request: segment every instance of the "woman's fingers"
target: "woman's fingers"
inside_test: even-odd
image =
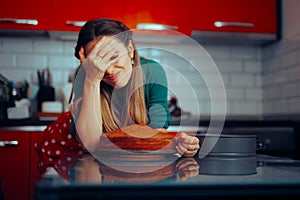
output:
[[[123,45],[124,44],[113,37],[103,37],[97,42],[93,50],[94,52],[94,56],[101,57],[99,58],[104,59],[108,61],[113,59],[117,57],[116,54],[121,54],[121,45]],[[123,52],[124,50],[126,48],[123,48]],[[125,53],[124,51],[123,53]]]
[[[197,152],[197,150],[190,150],[183,146],[182,143],[178,143],[176,147],[177,151],[182,155],[187,156],[194,156]]]
[[[189,177],[193,177],[198,175],[199,173],[199,166],[197,162],[194,158],[184,158],[180,160],[179,163],[177,163],[176,167],[180,178],[183,180],[187,179]]]
[[[198,165],[197,161],[193,158],[183,158],[176,164],[176,168],[181,169],[191,165]]]
[[[119,55],[119,51],[118,49],[120,48],[118,42],[113,39],[113,37],[103,37],[97,41],[92,50],[88,55],[87,59],[82,64],[86,72],[86,76],[89,80],[93,81],[97,81],[102,80],[105,73],[108,68],[115,63]]]
[[[194,144],[199,143],[199,139],[194,136],[189,135],[183,132],[181,133],[177,136],[177,141],[179,142],[183,142],[191,144]]]
[[[96,43],[92,50],[89,54],[90,57],[93,58],[97,57],[97,56],[101,57],[101,54],[99,54],[99,50],[103,48],[102,47],[106,45],[109,41],[107,37],[104,36],[100,38]]]
[[[94,43],[96,44],[90,44],[92,49],[90,52],[86,52],[87,56],[87,60],[86,58],[82,63],[83,68],[85,69],[86,75],[86,80],[93,83],[97,83],[102,80],[105,74],[111,66],[113,66],[118,62],[120,57],[124,55],[128,55],[128,50],[125,46],[123,42],[120,41],[120,40],[113,36],[104,36],[99,39],[99,40]]]
[[[193,156],[196,154],[200,147],[199,143],[199,139],[193,136],[188,135],[185,133],[180,133],[177,137],[177,144],[176,148],[179,153],[185,156]]]
[[[197,137],[188,135],[185,133],[180,133],[177,137],[176,139],[178,143],[182,143],[187,149],[194,149],[198,147],[199,147],[199,139]]]

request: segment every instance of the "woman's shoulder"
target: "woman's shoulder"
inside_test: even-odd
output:
[[[164,70],[163,67],[158,61],[151,59],[143,57],[141,57],[140,60],[141,67],[142,67],[146,74],[146,75],[155,74],[155,76],[158,76],[160,74],[164,74]]]
[[[153,59],[147,58],[143,56],[142,57],[141,55],[140,60],[141,65],[150,64],[160,64],[158,62]]]

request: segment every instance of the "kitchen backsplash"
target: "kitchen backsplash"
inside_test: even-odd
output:
[[[264,66],[262,70],[263,106],[263,113],[267,115],[279,114],[288,115],[299,115],[300,111],[300,43],[300,39],[294,38],[295,39],[289,38],[273,45],[266,47],[262,53],[262,66]]]
[[[227,98],[227,115],[231,116],[240,115],[246,115],[255,116],[263,114],[294,113],[300,113],[300,77],[297,71],[300,67],[300,45],[287,41],[283,41],[264,48],[255,46],[213,45],[205,45],[204,48],[209,54],[221,73],[225,86]],[[0,37],[0,66],[2,74],[15,81],[21,81],[25,79],[30,83],[37,83],[37,79],[36,70],[49,67],[52,73],[53,83],[56,89],[56,96],[58,100],[62,99],[62,93],[61,89],[67,83],[69,76],[79,63],[74,56],[74,51],[75,41],[60,41],[37,37],[35,38],[24,38]],[[163,50],[182,47],[177,44],[167,43],[151,44],[139,39],[137,43],[141,55],[157,60],[165,66],[172,67],[166,69],[172,96],[172,90],[176,89],[180,105],[184,111],[190,112],[193,114],[207,115],[211,112],[210,97],[207,87],[204,81],[198,76],[191,63],[201,62],[202,56],[198,54],[195,46],[185,47],[184,55],[190,55],[187,61],[181,55],[175,56]],[[184,85],[181,81],[182,73],[191,85],[199,103],[200,109],[195,109],[195,99],[193,93],[187,91]]]
[[[210,56],[220,72],[225,86],[227,101],[227,115],[260,115],[262,110],[261,101],[262,96],[261,85],[261,57],[260,49],[255,47],[229,46],[225,46],[205,45],[204,48]],[[201,75],[208,78],[215,79],[214,75],[214,71],[208,71],[211,69],[204,69],[204,73],[199,76],[199,72],[195,70],[195,67],[187,62],[194,63],[200,63],[200,69],[203,64],[203,59],[207,59],[199,49],[199,47],[192,45],[186,48],[186,51],[181,54],[182,58],[179,56],[171,56],[159,49],[168,49],[179,48],[182,46],[175,44],[164,44],[157,45],[156,43],[155,47],[159,46],[160,48],[145,52],[147,57],[155,57],[161,63],[175,70],[168,70],[167,74],[169,82],[169,89],[176,91],[181,101],[181,107],[185,110],[197,114],[206,115],[211,112],[211,95],[209,94],[208,89],[217,90],[216,93],[221,94],[223,87],[211,87],[207,85]],[[197,96],[200,109],[198,110],[195,108],[196,104],[192,94],[186,84],[182,84],[182,75],[188,80]],[[222,114],[222,109],[220,109],[220,113],[218,110],[215,112]],[[182,59],[188,56],[187,60]],[[213,67],[211,63],[207,64]],[[213,103],[217,102],[218,105],[218,99]]]
[[[17,82],[26,79],[31,83],[37,83],[36,70],[49,67],[52,73],[53,83],[57,90],[57,99],[60,99],[60,93],[59,89],[67,82],[70,74],[79,63],[77,59],[73,56],[74,51],[75,41],[58,41],[45,38],[18,38],[2,37],[0,40],[0,61],[1,73]],[[262,111],[261,49],[256,47],[230,46],[203,46],[212,58],[221,73],[225,86],[227,97],[227,115],[260,115]],[[140,37],[136,45],[140,50],[141,55],[157,60],[164,65],[175,69],[178,73],[168,72],[169,87],[171,92],[173,87],[182,92],[176,92],[181,108],[185,111],[195,114],[207,115],[211,112],[210,97],[207,87],[201,77],[195,76],[195,72],[189,62],[194,63],[201,62],[202,57],[196,50],[194,44],[185,48],[184,55],[189,55],[188,61],[179,56],[173,56],[162,50],[164,49],[181,48],[179,44],[165,43],[155,44],[144,42],[138,42],[143,41]],[[178,80],[183,73],[187,81],[188,79],[195,93],[196,93],[200,109],[195,109],[195,98],[192,93],[187,91],[184,85]]]

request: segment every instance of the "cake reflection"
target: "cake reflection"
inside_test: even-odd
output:
[[[131,160],[126,156],[122,161],[121,157],[103,158],[100,160],[95,158],[95,156],[90,154],[84,154],[75,159],[72,154],[66,154],[60,158],[54,166],[54,168],[59,175],[64,179],[74,184],[76,183],[99,184],[122,183],[157,183],[167,181],[173,181],[178,179],[184,181],[189,178],[199,175],[199,166],[197,162],[194,158],[189,158],[181,157],[174,160],[166,160],[165,156],[160,159],[156,158],[155,160],[147,158],[149,155],[141,155],[137,160],[137,157]]]

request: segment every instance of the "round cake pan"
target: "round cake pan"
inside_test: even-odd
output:
[[[198,137],[200,141],[200,149],[199,154],[204,154],[210,156],[255,156],[256,154],[256,135],[240,135],[222,134],[218,136],[217,135],[209,134],[200,134],[196,137]],[[208,147],[212,147],[213,148],[208,148]]]
[[[199,174],[212,175],[248,175],[255,174],[257,173],[256,168],[256,158],[255,156],[243,157],[212,157],[208,156],[201,159],[199,159]]]

